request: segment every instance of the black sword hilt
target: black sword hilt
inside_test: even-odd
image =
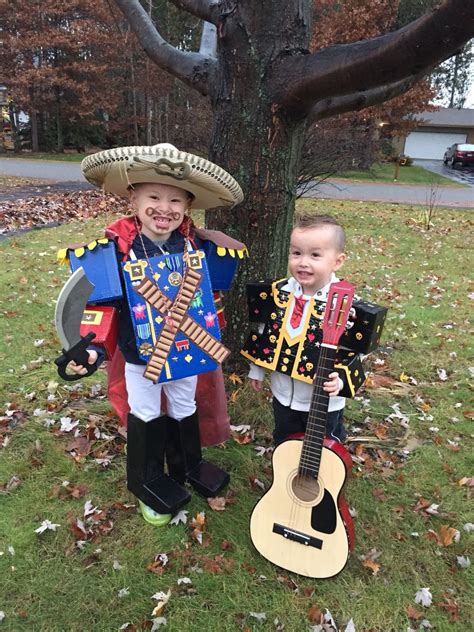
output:
[[[87,348],[96,336],[95,332],[90,332],[85,336],[81,337],[81,340],[69,349],[67,351],[63,349],[62,351],[62,355],[55,359],[54,361],[58,368],[58,373],[63,380],[70,381],[75,381],[92,374],[98,369],[98,363],[89,364],[89,355]],[[77,365],[81,365],[87,370],[86,374],[82,375],[75,373],[66,373],[66,368],[70,361],[74,361]]]

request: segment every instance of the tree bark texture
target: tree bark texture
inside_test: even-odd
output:
[[[210,94],[214,115],[214,124],[210,143],[209,158],[232,173],[245,191],[245,202],[232,210],[222,209],[207,211],[206,224],[211,228],[221,230],[248,244],[250,257],[242,262],[232,291],[227,294],[225,302],[228,324],[225,334],[225,342],[235,350],[239,349],[247,328],[245,284],[255,279],[284,276],[287,268],[288,238],[292,226],[299,161],[304,134],[305,120],[293,120],[277,107],[268,91],[267,80],[272,65],[281,56],[306,54],[311,33],[309,12],[302,11],[300,2],[238,3],[218,25],[218,60],[216,76]],[[264,28],[262,24],[270,12],[279,15],[279,21]]]

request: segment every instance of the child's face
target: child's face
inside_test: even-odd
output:
[[[288,265],[290,273],[300,284],[304,294],[312,295],[330,282],[332,274],[344,264],[345,254],[338,251],[335,228],[329,224],[316,227],[311,227],[302,229],[297,228],[291,233]]]
[[[190,203],[188,192],[180,188],[164,184],[150,183],[138,184],[136,189],[132,189],[130,193],[130,200],[142,225],[142,233],[152,240],[157,241],[167,240],[175,229],[179,227],[188,208]]]

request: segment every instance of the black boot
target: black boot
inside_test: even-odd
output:
[[[167,417],[159,417],[146,423],[129,412],[128,418],[127,437],[127,488],[146,505],[159,514],[174,514],[186,503],[191,499],[188,491],[180,486],[175,480],[164,474],[164,458],[167,436]]]
[[[197,410],[194,414],[179,421],[169,417],[167,418],[168,428],[168,438],[166,450],[166,458],[169,474],[172,478],[181,483],[188,481],[198,493],[205,497],[211,497],[217,495],[228,483],[230,479],[229,474],[202,458]]]

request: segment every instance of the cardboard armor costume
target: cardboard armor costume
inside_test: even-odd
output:
[[[243,356],[255,364],[269,370],[278,371],[292,378],[311,384],[314,378],[314,370],[317,365],[322,337],[321,324],[327,302],[314,298],[309,299],[309,306],[304,310],[301,321],[293,336],[288,333],[287,324],[292,315],[295,302],[294,294],[284,289],[288,282],[287,278],[278,280],[258,282],[246,285],[251,332],[247,339],[241,352]],[[348,326],[340,341],[335,368],[343,382],[343,387],[339,395],[343,397],[353,397],[365,380],[360,354],[366,354],[378,347],[387,311],[384,307],[369,302],[357,300],[353,304]]]
[[[124,359],[117,346],[118,322],[115,308],[106,304],[123,298],[121,276],[124,280],[128,302],[132,315],[137,348],[143,361],[147,362],[164,326],[164,316],[146,302],[134,289],[145,278],[151,278],[172,301],[176,296],[183,267],[183,254],[152,256],[149,261],[129,259],[130,246],[136,234],[136,225],[132,218],[124,218],[117,221],[106,230],[107,237],[95,240],[84,246],[65,248],[57,256],[62,263],[69,263],[72,273],[81,267],[94,287],[81,322],[80,334],[84,336],[92,331],[96,335],[93,344],[102,348],[109,363],[107,367],[109,376],[108,392],[110,402],[125,425],[128,411],[124,373]],[[196,397],[200,411],[199,419],[202,446],[219,444],[229,437],[229,421],[221,366],[182,332],[178,331],[169,354],[171,359],[166,361],[160,376],[152,381],[164,382],[192,375],[199,375]],[[204,241],[202,250],[189,252],[190,267],[200,270],[202,278],[188,310],[201,329],[220,341],[220,330],[225,324],[223,308],[221,302],[221,292],[229,289],[239,261],[248,254],[243,244],[219,232],[196,229],[196,234]],[[116,251],[124,248],[125,260],[119,264]]]

